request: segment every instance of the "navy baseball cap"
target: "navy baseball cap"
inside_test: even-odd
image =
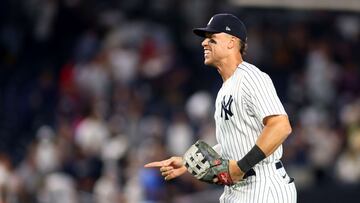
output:
[[[193,29],[193,32],[197,35],[203,37],[205,37],[205,33],[219,33],[223,32],[239,38],[240,39],[245,42],[247,38],[247,33],[246,28],[243,22],[235,16],[231,14],[223,13],[219,14],[217,14],[212,17],[205,28],[197,28]]]

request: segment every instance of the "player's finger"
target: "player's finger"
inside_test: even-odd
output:
[[[167,166],[171,165],[171,164],[174,160],[173,161],[173,157],[170,158],[166,160],[162,161],[163,166]]]
[[[171,170],[171,173],[165,177],[165,180],[170,180],[175,178],[183,174],[184,172],[185,174],[186,168],[178,168],[176,169]]]
[[[160,174],[165,177],[171,174],[172,172],[173,174],[173,170],[167,170],[169,171],[165,171]]]
[[[144,167],[148,168],[155,167],[160,167],[164,166],[163,161],[158,161],[156,162],[152,162],[144,165]]]
[[[173,167],[171,166],[164,166],[160,168],[160,172],[163,172],[168,171],[173,169]]]
[[[171,158],[167,159],[162,161],[152,162],[145,165],[143,166],[148,168],[151,167],[158,167],[169,166],[173,161],[173,159]]]
[[[175,173],[171,172],[170,174],[165,177],[166,182],[167,181],[175,178],[176,177],[177,177]]]

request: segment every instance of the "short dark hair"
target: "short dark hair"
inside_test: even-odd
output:
[[[239,44],[240,50],[239,50],[241,55],[243,56],[246,55],[247,49],[247,43],[240,39],[239,40]]]

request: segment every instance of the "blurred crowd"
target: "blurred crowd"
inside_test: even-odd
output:
[[[216,93],[222,82],[215,69],[203,66],[203,53],[199,38],[192,34],[191,28],[205,25],[209,17],[218,12],[232,12],[243,20],[248,28],[248,48],[245,60],[256,65],[271,76],[292,124],[293,132],[284,145],[283,161],[290,175],[295,177],[298,189],[324,184],[360,185],[360,179],[360,29],[360,16],[355,13],[319,11],[274,10],[236,7],[215,1],[198,0],[194,1],[134,0],[120,1],[44,0],[14,1],[6,0],[0,8],[0,99],[0,203],[34,202],[45,203],[58,203],[92,202],[103,203],[126,202],[175,202],[177,197],[219,187],[200,183],[187,175],[171,182],[165,182],[157,170],[142,168],[146,162],[163,159],[175,155],[182,155],[187,148],[199,138],[211,144],[216,144],[213,116]]]

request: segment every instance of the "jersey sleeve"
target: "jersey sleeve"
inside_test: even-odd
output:
[[[261,73],[252,74],[248,75],[247,79],[250,85],[249,90],[250,88],[250,93],[249,106],[254,115],[259,121],[263,122],[263,119],[268,116],[275,115],[287,115],[287,114],[277,94],[273,83],[270,77],[266,73],[260,72]]]

